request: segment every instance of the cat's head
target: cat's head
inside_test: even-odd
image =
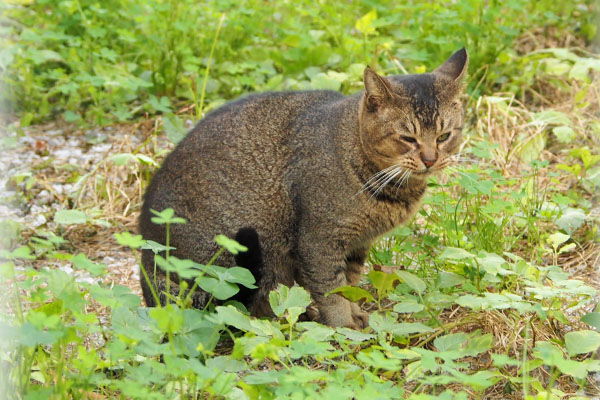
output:
[[[370,161],[380,170],[388,169],[388,176],[397,175],[392,179],[410,176],[414,179],[424,179],[430,174],[448,166],[462,143],[463,111],[460,96],[463,90],[462,79],[467,69],[468,61],[467,51],[463,48],[455,53],[439,67],[431,73],[390,77],[386,78],[380,76],[368,66],[364,72],[365,91],[360,108],[360,137],[362,147]]]

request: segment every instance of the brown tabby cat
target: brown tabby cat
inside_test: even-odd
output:
[[[272,315],[267,295],[281,283],[290,286],[297,282],[310,292],[318,308],[320,321],[331,326],[365,327],[368,316],[355,304],[338,295],[324,296],[333,288],[357,283],[369,248],[379,236],[404,223],[419,209],[429,175],[446,167],[461,144],[463,113],[460,97],[462,90],[461,80],[467,68],[469,54],[462,48],[432,73],[384,78],[368,67],[364,71],[364,91],[348,97],[333,91],[274,92],[251,95],[232,102],[206,115],[168,157],[148,187],[140,218],[140,230],[145,238],[165,243],[165,226],[152,224],[150,209],[161,210],[170,207],[189,223],[171,226],[171,243],[176,257],[205,262],[218,250],[213,238],[218,234],[234,237],[249,247],[248,255],[237,258],[224,253],[216,263],[226,267],[240,264],[258,275],[258,289],[245,294],[249,310],[255,316]],[[154,270],[153,253],[144,249],[143,265],[151,277]],[[161,270],[157,277],[161,301],[165,300],[165,275]],[[201,307],[208,299],[206,292],[198,291],[194,296],[194,306]],[[143,293],[148,306],[155,305],[149,289],[142,278]],[[178,291],[176,282],[170,286],[174,292]]]

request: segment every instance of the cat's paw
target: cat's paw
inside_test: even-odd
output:
[[[352,326],[347,326],[353,329],[360,330],[368,326],[369,314],[364,311],[360,308],[358,304],[354,303],[350,303],[353,322]]]
[[[325,305],[320,305],[319,310],[319,316],[320,322],[330,326],[341,326],[359,330],[369,325],[368,324],[368,314],[361,310],[357,304],[348,301],[340,296],[341,297],[335,298],[336,302]]]

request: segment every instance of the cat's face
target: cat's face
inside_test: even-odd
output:
[[[380,170],[388,170],[385,174],[393,179],[424,179],[433,172],[439,171],[448,166],[462,143],[463,111],[459,97],[462,92],[461,80],[467,68],[468,56],[465,49],[461,49],[450,57],[446,62],[432,73],[384,78],[378,75],[368,66],[364,73],[365,91],[360,110],[361,145],[372,163]]]

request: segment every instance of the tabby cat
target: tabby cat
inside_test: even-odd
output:
[[[427,178],[450,164],[462,141],[463,111],[460,97],[463,91],[462,79],[467,68],[468,55],[464,47],[431,73],[413,75],[382,77],[369,67],[364,70],[364,91],[348,96],[326,90],[273,92],[250,95],[229,103],[207,114],[166,159],[147,189],[139,223],[143,238],[165,243],[165,226],[152,224],[150,209],[161,210],[171,207],[189,222],[171,226],[170,244],[176,248],[171,255],[205,263],[218,249],[213,239],[218,233],[233,237],[249,247],[249,253],[236,257],[223,253],[215,264],[227,267],[239,264],[252,270],[258,278],[258,289],[244,292],[242,298],[254,316],[272,316],[267,295],[280,284],[291,286],[296,282],[309,291],[318,309],[318,319],[328,325],[361,328],[367,324],[367,315],[355,304],[338,295],[324,295],[338,286],[357,284],[368,250],[379,236],[404,223],[418,210],[427,186]],[[154,254],[149,250],[143,250],[143,265],[153,281]],[[156,277],[161,303],[165,301],[165,273],[159,270]],[[194,306],[202,307],[210,296],[198,290],[193,297]],[[156,305],[146,282],[142,279],[143,295],[148,306]],[[176,276],[170,290],[178,292]]]

